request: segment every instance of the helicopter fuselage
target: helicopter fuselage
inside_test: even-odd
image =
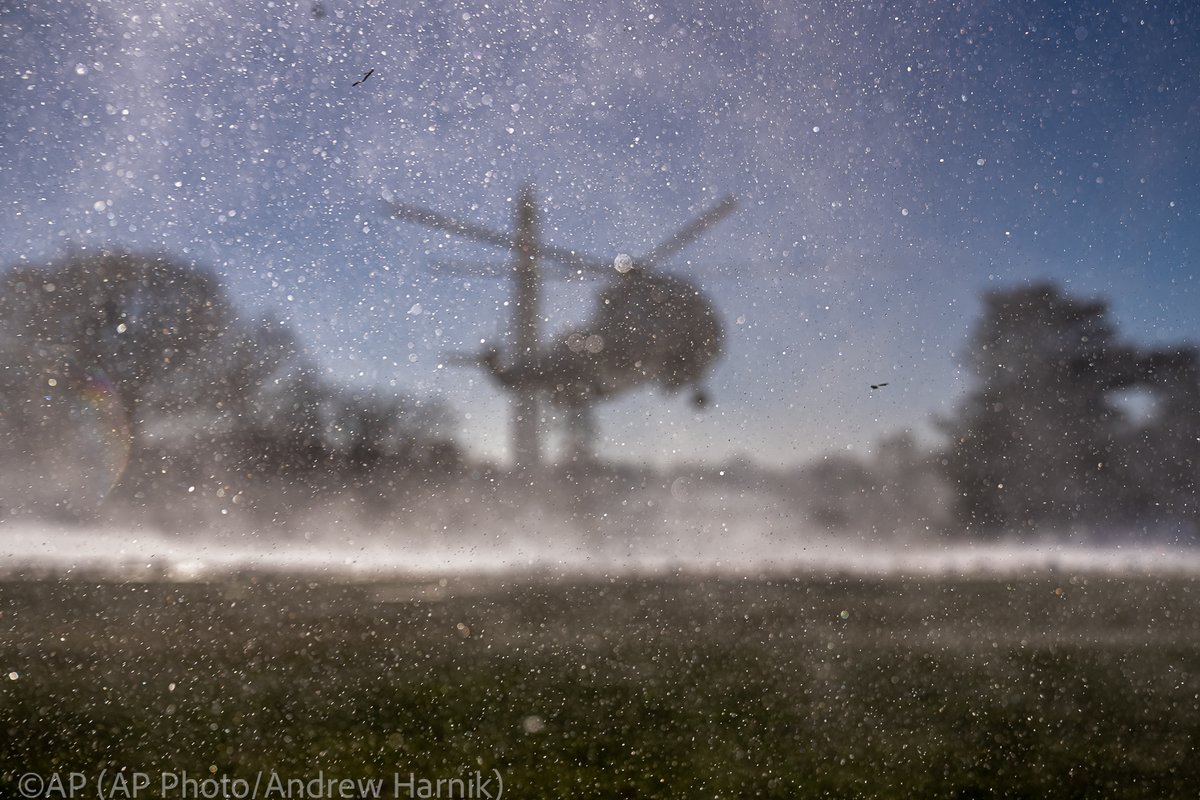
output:
[[[481,359],[496,381],[515,391],[536,391],[557,405],[573,408],[653,383],[672,393],[687,385],[698,389],[721,352],[724,334],[712,303],[691,282],[661,273],[650,274],[634,269],[622,275],[601,293],[593,319],[582,327],[559,336],[545,348],[527,357],[503,360],[498,350],[493,349]]]

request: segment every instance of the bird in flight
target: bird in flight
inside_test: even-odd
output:
[[[352,85],[356,87],[360,85],[368,78],[373,74],[374,70],[373,68],[366,72],[362,78],[352,84]]]
[[[870,386],[871,390],[876,390],[889,385],[887,382],[877,384],[873,384]]]

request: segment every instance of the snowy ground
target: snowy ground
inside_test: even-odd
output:
[[[1200,574],[1200,550],[1170,545],[1103,546],[1051,540],[986,544],[911,542],[901,544],[813,535],[781,534],[765,524],[719,525],[720,535],[705,531],[658,532],[635,540],[576,530],[557,522],[539,526],[535,519],[502,521],[483,532],[413,530],[310,533],[290,538],[255,533],[181,536],[151,530],[55,528],[34,524],[0,526],[0,561],[6,574],[97,574],[131,578],[146,576],[189,581],[243,570],[312,573],[349,578],[510,573],[588,574],[659,574],[677,571],[714,574],[829,573],[865,575],[915,575],[1026,574],[1056,571],[1119,574]]]

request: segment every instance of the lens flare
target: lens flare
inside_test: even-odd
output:
[[[119,482],[127,467],[131,451],[132,436],[127,414],[113,382],[105,372],[97,367],[86,370],[78,389],[77,399],[72,405],[70,417],[76,424],[77,434],[75,453],[77,467],[84,478],[81,485],[85,506],[100,505]]]

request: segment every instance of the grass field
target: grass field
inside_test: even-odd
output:
[[[1200,792],[1200,593],[1194,580],[1063,576],[958,579],[781,577],[529,578],[339,584],[301,578],[237,576],[221,583],[126,583],[13,579],[0,583],[0,796],[18,798],[22,773],[143,771],[154,777],[140,797],[158,797],[160,772],[253,780],[260,770],[286,778],[384,778],[382,797],[394,797],[393,774],[432,779],[499,770],[505,798],[774,797],[1196,797]]]

